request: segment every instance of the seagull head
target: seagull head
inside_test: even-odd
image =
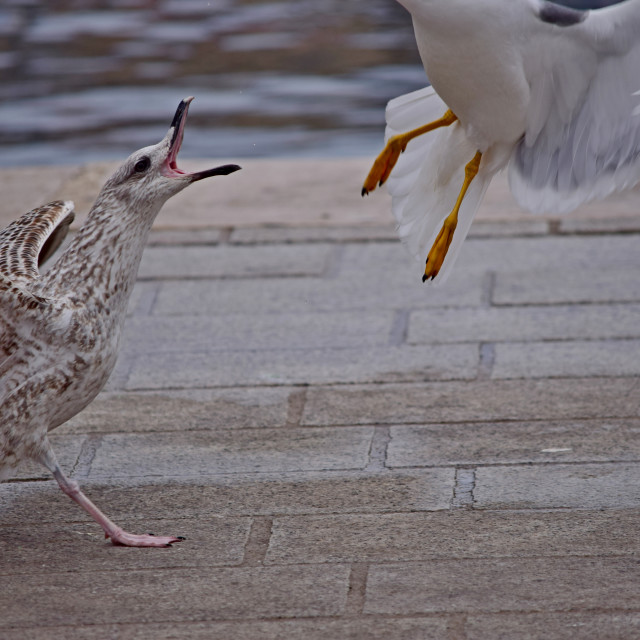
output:
[[[186,172],[178,167],[177,158],[182,143],[188,110],[193,97],[182,99],[177,109],[170,127],[166,135],[158,144],[138,150],[127,159],[107,182],[103,190],[108,192],[110,196],[137,208],[157,211],[168,199],[193,183],[209,177],[230,174],[241,169],[238,165],[228,164],[197,172]]]

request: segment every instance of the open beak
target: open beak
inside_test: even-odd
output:
[[[185,172],[178,168],[177,163],[177,157],[182,143],[184,132],[184,128],[188,112],[189,105],[194,98],[188,97],[181,101],[174,116],[171,126],[170,131],[173,130],[168,156],[162,169],[162,174],[170,178],[189,178],[191,182],[218,175],[227,175],[241,169],[239,165],[229,164],[198,172],[190,173]]]

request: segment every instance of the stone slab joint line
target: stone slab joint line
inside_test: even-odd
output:
[[[497,275],[495,271],[488,271],[485,275],[482,281],[481,306],[484,308],[489,308],[494,306],[494,297]]]
[[[476,479],[476,467],[461,467],[456,469],[453,494],[451,505],[451,509],[472,509],[474,505],[474,494]]]
[[[359,617],[363,614],[365,605],[369,566],[367,563],[352,563],[349,579],[349,584],[344,612],[345,616]]]
[[[496,356],[494,343],[481,343],[479,350],[478,380],[490,380],[492,376],[494,368]]]
[[[250,529],[244,549],[243,560],[240,566],[248,567],[264,566],[272,534],[273,519],[266,517],[254,517],[252,521]]]
[[[141,294],[132,314],[134,316],[151,316],[155,307],[156,302],[160,292],[161,285],[161,281],[158,280],[147,284],[145,289]]]
[[[391,441],[391,435],[390,426],[380,425],[374,428],[373,436],[371,442],[369,452],[369,461],[364,471],[371,472],[378,472],[387,470],[386,464],[388,447]]]
[[[70,473],[70,477],[85,481],[90,475],[92,465],[98,450],[100,447],[103,439],[103,435],[88,435],[83,441],[79,455]]]
[[[286,427],[292,428],[301,426],[304,411],[307,399],[307,387],[303,387],[303,388],[292,391],[288,398],[288,402],[286,422]]]
[[[400,309],[395,311],[389,336],[389,346],[401,346],[407,343],[406,342],[409,328],[410,312],[408,309]]]

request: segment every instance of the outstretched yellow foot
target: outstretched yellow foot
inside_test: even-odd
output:
[[[426,262],[425,272],[423,278],[423,283],[429,279],[433,280],[438,275],[451,244],[458,220],[458,214],[464,198],[471,183],[478,173],[482,154],[478,151],[474,157],[465,167],[465,179],[454,209],[445,220],[443,226],[429,252]]]
[[[404,152],[409,142],[414,138],[441,127],[449,126],[455,122],[458,118],[449,109],[442,118],[433,122],[408,132],[391,137],[384,148],[375,161],[364,183],[362,191],[363,196],[374,190],[377,186],[381,186],[386,182],[401,153]]]

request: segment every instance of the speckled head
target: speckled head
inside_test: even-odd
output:
[[[132,154],[118,169],[105,184],[103,190],[116,199],[130,201],[145,201],[151,209],[160,207],[172,196],[176,194],[192,183],[213,176],[230,174],[240,169],[239,165],[229,164],[202,171],[190,173],[180,169],[177,164],[177,157],[182,143],[188,110],[193,97],[188,97],[181,101],[166,136],[158,144],[141,149]]]

